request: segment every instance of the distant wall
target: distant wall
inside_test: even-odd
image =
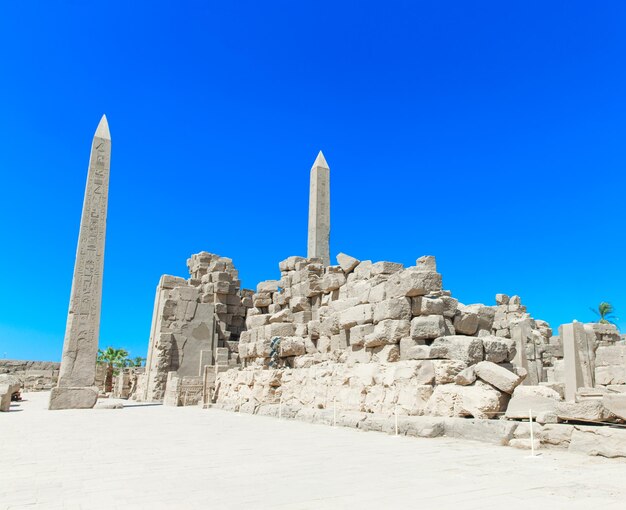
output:
[[[22,382],[24,391],[41,391],[48,390],[57,385],[60,363],[58,362],[35,361],[21,360],[3,360],[0,360],[0,374],[8,373],[19,377]]]

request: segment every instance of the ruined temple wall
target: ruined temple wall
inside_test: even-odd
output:
[[[31,361],[23,360],[9,360],[5,359],[0,361],[0,374],[10,374],[16,376],[21,380],[23,391],[44,391],[49,390],[57,384],[59,375],[60,363],[56,362]]]
[[[187,262],[190,274],[189,280],[171,276],[163,276],[157,287],[145,375],[137,383],[142,389],[139,398],[146,401],[162,401],[165,394],[169,372],[176,372],[178,377],[199,377],[204,366],[217,363],[217,348],[229,348],[234,363],[237,357],[236,346],[241,332],[245,327],[246,302],[251,302],[251,292],[241,291],[237,272],[230,259],[204,252],[192,256]]]

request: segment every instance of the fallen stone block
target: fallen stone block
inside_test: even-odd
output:
[[[575,426],[572,432],[568,451],[578,453],[594,456],[601,456],[611,458],[626,457],[626,430],[607,427],[589,427]]]
[[[388,298],[401,297],[408,297],[423,296],[435,291],[440,291],[442,287],[442,279],[440,274],[435,272],[406,269],[392,275],[386,283],[385,291]]]
[[[561,421],[603,422],[615,420],[615,416],[603,406],[602,401],[596,400],[588,400],[580,402],[556,402],[555,412]]]
[[[506,446],[511,440],[518,424],[513,422],[508,422],[504,420],[468,419],[454,418],[447,418],[444,420],[445,436],[462,439],[471,440]]]
[[[426,405],[425,414],[436,416],[461,417],[471,417],[485,419],[497,417],[505,408],[509,396],[486,384],[477,381],[474,386],[460,386],[453,384],[440,385],[435,387],[433,394]]]
[[[524,378],[519,376],[503,367],[489,361],[481,361],[475,365],[475,372],[477,377],[506,393],[512,394],[515,388],[521,383]]]
[[[473,365],[468,367],[457,374],[454,379],[455,384],[463,386],[467,386],[473,384],[476,380],[477,376],[475,370],[475,366]]]
[[[478,323],[479,319],[477,314],[467,311],[463,308],[464,309],[459,309],[453,319],[453,325],[457,334],[466,335],[473,335],[477,332],[478,328]]]
[[[449,384],[454,383],[457,375],[462,371],[467,368],[467,364],[464,362],[456,360],[431,360],[435,370],[435,384]]]
[[[364,340],[364,344],[366,348],[370,348],[388,344],[395,344],[399,343],[401,339],[409,334],[410,328],[410,324],[408,320],[399,320],[387,319],[380,322],[374,326],[374,331],[366,336]]]
[[[428,296],[411,297],[411,312],[413,316],[443,315],[444,307],[444,303],[442,299]]]
[[[484,346],[485,360],[495,363],[509,362],[512,361],[516,353],[514,339],[499,337],[492,335],[487,335],[481,337]]]
[[[431,344],[431,353],[433,358],[439,358],[463,361],[469,365],[477,363],[483,360],[484,354],[482,340],[476,337],[457,335],[450,335],[438,338]]]
[[[420,342],[409,337],[401,338],[399,345],[400,351],[400,358],[404,360],[423,360],[430,359],[431,356],[430,351],[430,346],[420,344]]]
[[[411,320],[411,303],[409,298],[401,297],[402,298],[386,299],[376,304],[374,310],[374,324],[386,319],[403,320]]]
[[[618,394],[607,394],[602,397],[602,404],[609,412],[625,421],[626,419],[626,393],[622,393]]]
[[[338,263],[346,275],[351,272],[359,265],[360,261],[355,258],[343,253],[339,253],[336,258]]]

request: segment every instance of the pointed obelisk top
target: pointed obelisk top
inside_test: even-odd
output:
[[[94,137],[97,137],[105,139],[111,140],[110,132],[106,115],[103,115],[99,123],[96,131]]]
[[[329,167],[321,150],[320,150],[314,163],[312,168],[319,167],[325,168],[329,169]]]

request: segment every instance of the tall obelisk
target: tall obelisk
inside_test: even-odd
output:
[[[49,409],[68,409],[93,408],[97,400],[98,390],[95,385],[96,358],[98,347],[107,209],[111,147],[111,139],[106,116],[102,116],[93,139],[81,220],[71,293],[58,386],[52,389],[49,405]]]
[[[330,234],[330,170],[322,152],[320,151],[311,169],[310,182],[309,218],[308,227],[308,243],[307,258],[321,258],[325,266],[330,264],[330,250],[329,246]]]

